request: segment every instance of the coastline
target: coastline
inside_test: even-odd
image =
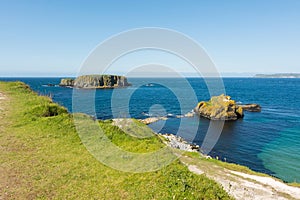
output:
[[[179,137],[172,134],[163,134],[153,132],[158,136],[163,138],[163,142],[168,146],[183,152],[179,159],[192,172],[199,175],[204,175],[212,179],[221,184],[228,194],[237,199],[249,200],[256,199],[272,199],[275,197],[281,197],[281,199],[297,199],[300,195],[300,185],[294,183],[294,185],[283,182],[281,179],[265,174],[253,171],[245,166],[232,163],[228,163],[217,159],[219,158],[213,158],[207,155],[202,154],[199,146],[190,143]],[[119,121],[126,121],[131,119],[113,119],[114,122]],[[117,127],[124,128],[115,123]],[[158,117],[156,118],[160,120],[165,120]],[[141,121],[146,124],[147,121]]]
[[[238,199],[255,199],[254,197],[261,199],[270,199],[275,197],[282,197],[282,199],[297,199],[298,195],[300,195],[300,188],[290,186],[277,179],[276,179],[265,174],[258,173],[253,171],[246,167],[228,163],[207,157],[203,156],[197,152],[191,152],[187,151],[179,158],[180,162],[187,166],[190,171],[198,175],[202,175],[203,174],[208,177],[222,185],[225,190],[232,196]],[[5,99],[10,97],[6,95],[0,98],[0,99],[5,101]],[[27,92],[31,93],[28,88],[24,88]],[[51,125],[53,126],[60,121],[56,121]],[[25,100],[19,99],[20,102]],[[49,138],[54,137],[50,135]],[[182,139],[175,139],[180,141]],[[29,97],[32,94],[28,94]],[[265,179],[266,176],[269,179]]]
[[[181,137],[173,134],[167,134],[157,133],[151,130],[157,137],[163,138],[163,143],[168,146],[172,148],[177,149],[184,151],[191,152],[197,152],[201,154],[199,145],[193,144],[188,142]],[[117,118],[113,119],[110,119],[113,121],[113,125],[118,127],[126,132],[125,126],[126,127],[130,127],[134,121],[140,122],[146,125],[148,121],[144,121],[139,119],[123,118]],[[164,119],[160,119],[160,117],[154,119],[162,120],[166,120]]]
[[[203,154],[199,145],[194,144],[187,141],[183,138],[175,135],[171,133],[163,133],[165,134],[153,132],[155,134],[160,137],[164,138],[163,142],[168,146],[188,153],[194,153],[202,159],[209,160],[213,162],[216,162],[230,171],[231,174],[234,173],[239,176],[250,177],[255,181],[262,182],[266,182],[264,178],[260,180],[260,177],[264,177],[272,181],[275,186],[283,184],[283,187],[289,186],[290,187],[296,187],[296,193],[300,195],[300,183],[291,182],[291,183],[283,181],[279,178],[264,173],[258,172],[252,170],[246,166],[241,165],[234,163],[230,163],[219,159],[218,156],[214,158],[208,155]],[[150,123],[154,123],[160,120],[167,120],[167,117],[151,117],[145,119],[150,119]],[[135,119],[147,125],[149,121],[140,119]],[[131,119],[126,118],[122,118],[121,120],[129,120]],[[196,169],[196,171],[202,171],[201,169]],[[113,125],[115,125],[119,127],[118,123]],[[111,119],[114,120],[120,120],[120,119]],[[184,164],[189,165],[183,161]],[[295,191],[292,188],[291,191]],[[230,189],[227,190],[230,191]],[[268,183],[263,183],[266,184]]]
[[[98,161],[84,146],[75,127],[73,115],[69,114],[63,107],[55,103],[48,97],[40,96],[26,85],[20,82],[0,82],[0,90],[1,94],[0,103],[0,123],[1,137],[0,144],[1,148],[0,155],[0,199],[37,199],[41,198],[70,199],[170,199],[175,198],[180,199],[207,199],[211,198],[218,199],[232,199],[218,183],[206,177],[191,173],[178,159],[173,162],[155,171],[139,173],[133,173],[117,170]],[[165,146],[157,136],[143,139],[137,139],[126,134],[108,121],[99,123],[100,128],[107,129],[106,133],[113,143],[126,151],[139,154],[155,151]],[[131,158],[125,157],[120,159],[130,163]],[[89,118],[88,115],[82,115]]]

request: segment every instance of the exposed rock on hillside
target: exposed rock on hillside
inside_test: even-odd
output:
[[[148,118],[139,120],[141,121],[141,122],[147,125],[158,121],[161,120],[166,120],[169,118],[165,117],[150,117]]]
[[[208,101],[207,102],[203,101],[199,102],[197,106],[193,110],[201,116],[209,119],[216,120],[236,120],[243,117],[243,109],[240,105],[239,107],[233,99],[232,101],[230,96],[226,96],[223,94],[219,96],[214,96]]]
[[[182,138],[178,136],[176,136],[172,134],[158,134],[165,138],[167,139],[167,140],[166,144],[171,147],[173,148],[182,150],[192,152],[199,152],[200,150],[200,149],[199,145],[197,145],[189,143]]]
[[[75,79],[62,79],[59,85],[62,86],[67,87],[86,88],[107,88],[124,87],[132,85],[127,82],[127,78],[123,76],[109,75],[82,75],[84,76],[80,76]]]

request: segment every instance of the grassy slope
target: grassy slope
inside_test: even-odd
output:
[[[190,199],[230,199],[218,184],[202,175],[200,176],[190,173],[187,168],[177,161],[159,171],[139,174],[121,172],[107,167],[96,160],[85,148],[81,143],[73,124],[72,117],[57,105],[52,104],[50,98],[38,96],[21,83],[4,83],[0,82],[0,92],[4,92],[8,99],[1,101],[0,107],[8,108],[1,111],[0,132],[0,199],[30,199],[37,198],[72,199],[76,198],[85,199],[95,198],[100,199],[181,199],[185,198]],[[102,123],[101,126],[116,131],[114,135],[108,134],[116,144],[124,148],[128,142],[135,148],[142,142],[141,148],[150,149],[160,148],[161,142],[155,138],[149,140],[149,148],[145,147],[145,141],[132,141],[119,129],[113,127],[108,123]],[[51,116],[46,112],[59,114],[56,116]],[[139,151],[137,148],[132,151]]]

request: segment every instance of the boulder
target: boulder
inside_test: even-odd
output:
[[[223,94],[219,96],[214,96],[208,101],[203,101],[199,102],[197,106],[194,109],[195,112],[201,116],[212,120],[236,120],[243,117],[244,116],[242,107],[236,104],[235,100],[231,100],[231,97]]]
[[[250,112],[260,112],[261,110],[261,106],[257,104],[244,104],[246,105],[240,105],[240,107],[244,108],[242,109]]]

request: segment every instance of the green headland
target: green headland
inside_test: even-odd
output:
[[[99,162],[86,150],[77,134],[72,117],[63,107],[52,102],[50,98],[43,96],[39,96],[23,83],[19,82],[1,83],[0,88],[3,98],[0,105],[1,109],[0,136],[1,151],[0,162],[0,193],[4,199],[82,199],[204,199],[231,199],[220,185],[203,175],[197,175],[189,171],[187,167],[178,160],[158,171],[145,173],[127,173],[112,169]],[[164,145],[158,137],[142,139],[135,139],[127,134],[109,122],[98,122],[107,132],[107,136],[117,145],[133,152],[147,152],[160,148]]]
[[[0,199],[234,199],[250,199],[256,195],[263,199],[274,196],[289,199],[295,199],[299,188],[290,186],[272,177],[254,172],[245,167],[216,160],[194,152],[184,152],[180,158],[156,171],[143,173],[132,173],[115,170],[103,164],[90,154],[83,144],[78,135],[74,123],[74,115],[68,113],[66,109],[55,103],[48,97],[38,95],[22,82],[0,82]],[[145,153],[158,150],[165,147],[163,139],[154,133],[153,137],[137,138],[124,133],[119,127],[113,125],[112,120],[97,122],[107,136],[114,144],[127,151],[138,153]],[[151,130],[142,124],[137,124],[146,132]]]

